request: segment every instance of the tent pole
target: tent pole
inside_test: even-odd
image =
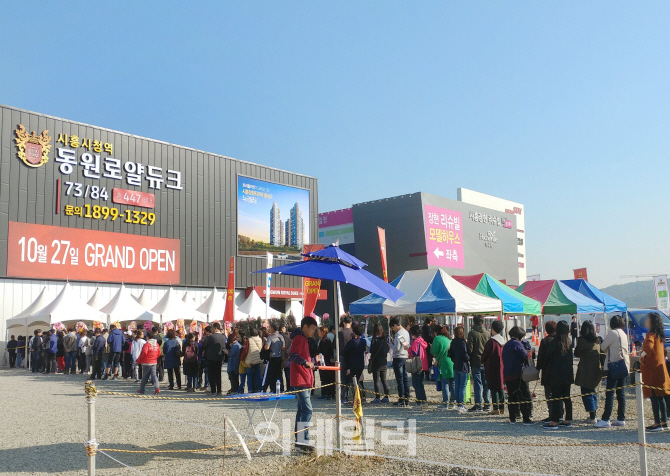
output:
[[[337,447],[338,451],[342,451],[342,436],[340,427],[341,423],[341,408],[340,387],[341,371],[336,369],[335,374],[336,423],[336,427]],[[340,352],[339,329],[340,319],[338,307],[337,282],[333,280],[333,290],[334,312],[336,351],[335,350],[336,358],[335,366],[340,368]]]

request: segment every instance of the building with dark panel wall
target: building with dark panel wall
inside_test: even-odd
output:
[[[512,285],[519,285],[516,216],[482,207],[425,193],[414,193],[353,205],[351,209],[320,214],[320,242],[328,245],[340,237],[345,237],[347,251],[368,264],[367,270],[378,276],[383,276],[377,226],[385,229],[389,282],[405,271],[433,268],[442,268],[451,275],[468,275],[487,273]],[[346,305],[350,302],[367,294],[344,286],[342,295]],[[317,309],[324,312],[325,306],[323,302]]]
[[[198,306],[213,286],[226,287],[229,257],[237,255],[235,282],[237,290],[265,284],[265,275],[249,273],[265,268],[265,252],[296,254],[299,250],[282,248],[288,243],[271,242],[269,219],[274,202],[284,199],[289,205],[280,204],[287,219],[291,206],[299,209],[303,225],[296,230],[305,242],[316,242],[318,234],[317,178],[310,177],[176,145],[0,105],[0,285],[4,304],[0,318],[0,331],[4,332],[4,320],[17,314],[30,304],[44,287],[55,293],[67,278],[85,301],[98,286],[110,297],[122,281],[137,290],[146,288],[157,302],[169,285],[188,287]],[[287,276],[273,277],[273,286],[289,289],[301,289],[301,279]],[[266,230],[255,225],[255,215],[262,217]],[[238,204],[244,205],[246,211],[238,217]]]

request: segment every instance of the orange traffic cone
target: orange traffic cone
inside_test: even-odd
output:
[[[631,356],[636,357],[638,356],[637,349],[635,344],[633,344],[632,349]]]
[[[539,346],[540,344],[539,331],[536,331],[535,334],[535,344]]]

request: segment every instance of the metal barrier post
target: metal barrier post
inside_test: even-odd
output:
[[[87,381],[85,385],[87,405],[88,407],[88,440],[86,445],[86,449],[88,457],[88,476],[95,476],[95,457],[98,446],[95,437],[95,397],[97,394],[97,390],[91,381]]]
[[[635,372],[635,382],[636,384],[635,389],[637,409],[638,432],[639,454],[641,476],[648,476],[646,445],[646,439],[644,417],[644,402],[642,388],[642,378],[640,372]]]

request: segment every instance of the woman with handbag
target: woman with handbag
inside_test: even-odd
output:
[[[509,332],[510,340],[504,345],[502,354],[503,364],[503,376],[508,392],[509,402],[508,406],[510,423],[516,423],[517,417],[519,410],[523,418],[523,425],[534,425],[530,417],[532,407],[531,402],[531,395],[528,383],[522,378],[523,368],[528,364],[528,353],[521,342],[526,333],[516,325]]]
[[[593,425],[597,428],[608,428],[612,426],[625,426],[625,409],[626,405],[624,392],[625,380],[628,375],[630,367],[629,354],[629,342],[624,330],[625,322],[622,317],[617,315],[612,317],[610,321],[610,330],[605,339],[600,345],[601,352],[606,354],[605,362],[603,367],[607,375],[607,390],[605,398],[605,408],[601,419]],[[613,409],[615,388],[617,400],[617,419],[610,423],[610,419]]]
[[[597,395],[595,392],[600,383],[602,376],[602,371],[600,361],[600,348],[598,343],[594,325],[591,321],[587,320],[582,325],[574,352],[575,357],[580,359],[579,360],[575,382],[579,387],[585,409],[589,414],[589,418],[584,422],[592,424],[596,423],[596,415],[598,400]]]
[[[651,399],[654,420],[654,424],[646,427],[646,431],[653,432],[662,431],[667,428],[667,414],[666,399],[670,392],[670,378],[666,367],[664,342],[665,338],[665,331],[661,316],[656,312],[652,312],[647,316],[645,326],[649,329],[642,346],[642,350],[640,358],[640,368],[642,375],[642,382],[647,386],[643,386],[643,397]]]
[[[415,325],[410,328],[410,333],[412,337],[412,343],[409,349],[410,357],[419,357],[421,361],[421,366],[412,375],[412,384],[414,388],[417,401],[415,406],[423,408],[423,404],[426,403],[426,394],[424,384],[424,372],[430,369],[430,364],[427,351],[428,343],[423,339],[421,327],[417,325]]]
[[[164,367],[168,372],[168,377],[169,385],[168,390],[174,390],[174,384],[176,379],[178,389],[181,390],[181,371],[180,371],[182,352],[181,351],[181,344],[175,333],[174,329],[170,329],[167,333],[163,346],[163,350],[165,357]]]
[[[377,323],[374,328],[373,335],[370,346],[370,358],[367,371],[373,375],[375,398],[372,403],[389,403],[389,387],[387,381],[387,356],[389,352],[389,345],[385,333],[381,324]]]
[[[467,345],[464,338],[465,336],[463,326],[457,326],[454,330],[454,338],[448,351],[448,355],[453,362],[454,375],[455,381],[455,399],[457,403],[457,411],[460,413],[466,413],[465,400],[466,387],[468,380],[468,376],[470,369],[469,361],[470,357],[467,351]]]
[[[558,321],[556,331],[556,337],[551,343],[547,351],[549,360],[548,374],[551,387],[551,392],[555,400],[552,401],[552,410],[550,414],[551,421],[544,424],[543,428],[549,430],[557,430],[559,426],[566,427],[572,427],[572,401],[570,397],[571,386],[574,382],[572,343],[570,337],[570,324],[564,321]],[[559,423],[559,416],[564,405],[565,409],[565,418],[563,422]]]

